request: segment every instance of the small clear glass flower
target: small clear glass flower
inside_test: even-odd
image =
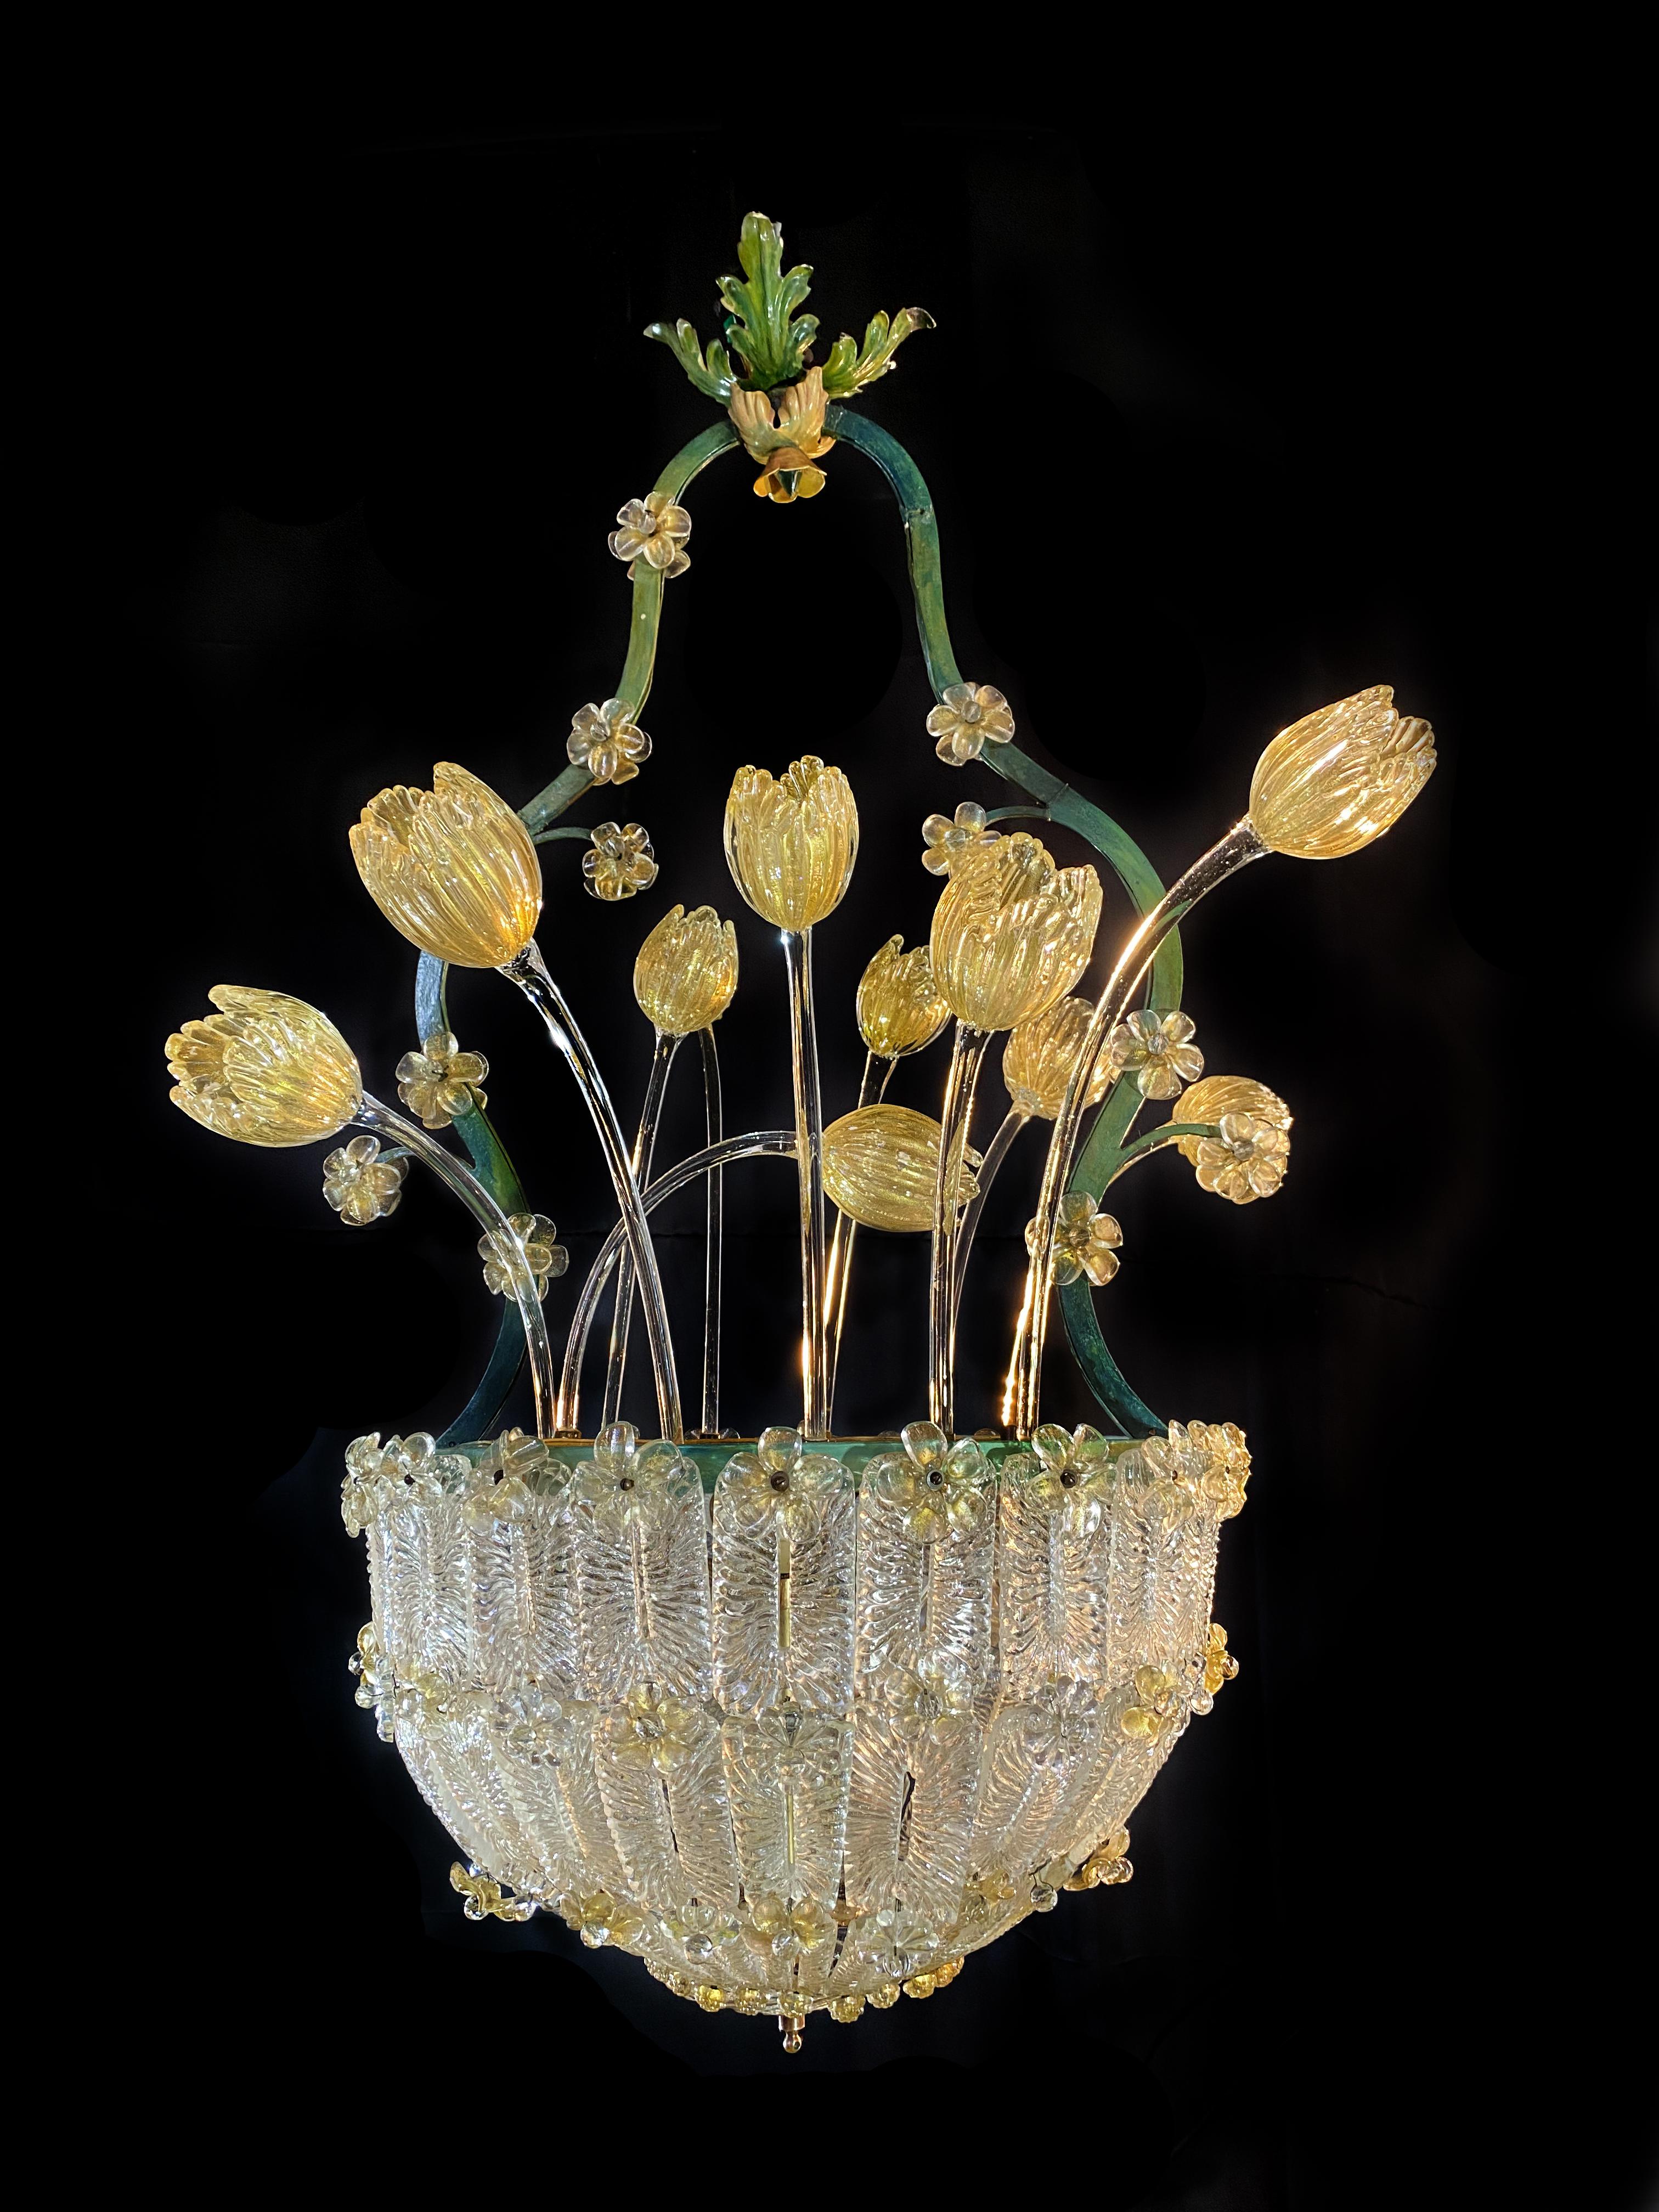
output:
[[[323,1194],[329,1206],[349,1225],[366,1226],[392,1213],[399,1204],[408,1164],[407,1158],[380,1159],[379,1141],[371,1136],[358,1136],[325,1158]]]
[[[549,1282],[564,1274],[568,1265],[568,1251],[556,1243],[556,1224],[549,1218],[532,1212],[509,1216],[510,1224],[523,1245],[525,1257],[534,1278],[538,1297],[544,1297]],[[485,1284],[495,1296],[512,1296],[511,1254],[500,1231],[488,1233],[478,1241],[477,1250],[483,1261]]]
[[[1060,1200],[1054,1241],[1054,1280],[1062,1288],[1084,1275],[1097,1288],[1111,1279],[1119,1267],[1117,1251],[1122,1242],[1120,1226],[1112,1216],[1097,1212],[1094,1200],[1084,1192],[1067,1192]],[[1028,1254],[1034,1254],[1038,1224],[1035,1218],[1026,1224],[1025,1239]]]
[[[599,704],[589,702],[576,711],[567,743],[567,755],[574,765],[585,769],[596,784],[619,784],[635,778],[653,749],[649,736],[635,724],[623,702],[611,697]]]
[[[901,1431],[902,1455],[891,1455],[877,1462],[866,1478],[878,1494],[903,1512],[905,1533],[917,1543],[941,1542],[969,1534],[981,1524],[994,1499],[992,1470],[979,1443],[969,1437],[951,1443],[934,1423],[917,1420]]]
[[[1098,1527],[1111,1492],[1113,1476],[1110,1443],[1090,1425],[1081,1424],[1070,1435],[1059,1425],[1044,1425],[1036,1431],[1032,1440],[1036,1457],[1027,1472],[1025,1487],[1051,1515],[1058,1515],[1068,1534],[1090,1535]]]
[[[419,1051],[404,1054],[395,1070],[400,1101],[431,1130],[447,1127],[455,1118],[487,1104],[487,1096],[479,1087],[489,1073],[488,1062],[483,1054],[461,1051],[454,1034],[441,1030],[425,1039]]]
[[[617,1422],[604,1429],[595,1439],[592,1457],[576,1467],[572,1495],[577,1510],[607,1542],[625,1541],[632,1528],[647,1528],[701,1485],[696,1472],[669,1442],[642,1443],[632,1424]]]
[[[797,1540],[817,1529],[826,1496],[848,1484],[846,1472],[837,1459],[807,1451],[798,1429],[775,1425],[763,1431],[754,1450],[734,1453],[722,1470],[716,1487],[716,1509],[738,1531],[754,1535],[772,1526]]]
[[[617,527],[607,538],[612,556],[627,563],[629,580],[635,578],[641,562],[672,578],[683,574],[691,564],[684,547],[692,531],[691,516],[665,493],[653,491],[643,499],[630,499],[617,514]]]
[[[1218,1122],[1219,1136],[1197,1139],[1195,1162],[1200,1188],[1241,1205],[1276,1194],[1283,1181],[1288,1164],[1290,1141],[1287,1131],[1249,1115],[1225,1114]]]
[[[937,875],[947,875],[957,857],[971,846],[994,842],[1000,833],[987,828],[986,810],[975,802],[965,802],[957,807],[953,819],[935,812],[926,818],[921,827],[926,848],[921,857],[924,868]]]
[[[582,871],[589,893],[604,902],[616,902],[630,898],[655,882],[659,871],[650,836],[642,826],[634,822],[623,826],[606,821],[591,831],[591,850],[582,856]]]
[[[1203,1054],[1190,1042],[1196,1028],[1191,1018],[1181,1012],[1162,1014],[1141,1009],[1113,1029],[1107,1043],[1112,1068],[1132,1075],[1143,1097],[1161,1099],[1176,1097],[1186,1084],[1195,1082],[1203,1072]]]
[[[1003,694],[994,686],[965,683],[948,687],[927,718],[927,732],[937,739],[936,750],[940,759],[952,766],[962,766],[980,756],[986,743],[1006,744],[1014,735],[1015,720]]]

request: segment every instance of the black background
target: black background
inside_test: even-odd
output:
[[[1615,2087],[1628,1875],[1593,1751],[1626,1663],[1617,1656],[1616,1554],[1642,1453],[1622,1428],[1636,1354],[1595,1238],[1610,1255],[1646,1170],[1613,1196],[1604,1127],[1611,1086],[1635,1082],[1652,759],[1631,696],[1629,568],[1614,528],[1631,436],[1616,342],[1571,219],[1534,174],[1444,172],[1426,121],[1393,126],[1385,158],[1310,163],[1307,142],[1243,129],[1133,159],[1108,131],[915,119],[904,135],[792,151],[792,134],[663,122],[574,136],[530,102],[254,125],[239,113],[125,143],[101,203],[111,375],[91,438],[103,458],[76,519],[100,710],[146,770],[121,787],[119,827],[137,863],[110,919],[152,948],[113,1024],[124,1113],[143,1146],[113,1221],[151,1272],[122,1303],[166,1501],[137,1537],[125,1747],[149,1900],[98,1952],[96,1989],[134,2002],[167,2067],[258,2136],[352,2106],[381,2123],[401,2094],[487,2126],[495,2097],[539,2128],[572,2084],[626,2138],[703,2096],[764,2088],[769,2127],[860,2112],[908,2128],[921,2165],[947,2114],[1023,2106],[1086,2126],[1103,2207],[1339,2205],[1364,2201],[1395,2165],[1485,2199],[1501,2166],[1565,2144],[1583,2193],[1591,2140],[1643,2134]],[[340,1450],[353,1434],[439,1427],[459,1407],[495,1316],[477,1279],[472,1237],[434,1187],[367,1235],[324,1208],[319,1154],[218,1146],[167,1107],[160,1047],[220,980],[263,983],[326,1007],[375,1088],[412,1043],[412,958],[357,883],[343,833],[368,795],[458,758],[518,802],[556,772],[573,709],[614,686],[629,594],[604,534],[619,504],[714,416],[641,333],[659,315],[714,330],[713,281],[751,205],[783,224],[788,258],[813,264],[827,337],[919,301],[938,331],[913,339],[861,410],[909,447],[933,488],[957,659],[1009,694],[1023,743],[1108,808],[1170,878],[1241,811],[1261,744],[1285,721],[1379,680],[1435,723],[1441,766],[1398,830],[1340,866],[1250,869],[1186,932],[1189,1006],[1211,1070],[1260,1076],[1297,1115],[1290,1177],[1273,1205],[1233,1209],[1200,1194],[1180,1164],[1138,1170],[1114,1200],[1126,1235],[1103,1324],[1130,1377],[1179,1418],[1238,1419],[1255,1455],[1251,1503],[1224,1543],[1216,1606],[1243,1668],[1136,1814],[1128,1888],[1068,1899],[972,1960],[950,1993],[852,2028],[817,2021],[786,2063],[767,2023],[706,2018],[554,1923],[475,1929],[446,1886],[451,1848],[353,1704],[343,1670],[367,1606],[336,1507]],[[865,843],[853,892],[818,937],[829,1112],[857,1080],[852,984],[892,930],[925,936],[934,880],[918,866],[921,817],[1005,788],[983,770],[943,769],[921,728],[929,700],[908,605],[900,533],[880,480],[843,447],[813,504],[775,509],[729,456],[693,487],[691,573],[669,592],[638,782],[573,811],[641,819],[662,862],[654,888],[602,908],[582,895],[578,846],[549,848],[541,941],[599,1044],[626,1121],[649,1055],[627,981],[643,931],[676,899],[736,914],[744,966],[723,1026],[730,1127],[788,1118],[784,996],[769,934],[743,909],[720,854],[724,795],[745,761],[778,769],[805,750],[843,765],[861,805]],[[493,1112],[542,1209],[572,1249],[556,1331],[608,1215],[590,1138],[561,1072],[514,994],[488,977],[457,979],[451,1006],[463,1042],[489,1052]],[[788,1180],[774,1166],[730,1177],[726,1419],[750,1431],[789,1405]],[[837,1425],[895,1425],[920,1401],[925,1304],[922,1241],[866,1237]],[[988,1214],[960,1367],[968,1420],[991,1419],[1036,1152],[1018,1152]],[[1556,2082],[1586,2057],[1589,2107],[1516,2097],[1523,2057]],[[688,1311],[696,1209],[668,1222],[670,1288]],[[1044,1407],[1070,1420],[1088,1409],[1062,1350]],[[1607,1970],[1577,2005],[1547,1996],[1574,1963]],[[691,1141],[692,1083],[672,1111],[660,1158]],[[936,1054],[902,1073],[895,1097],[929,1103]]]

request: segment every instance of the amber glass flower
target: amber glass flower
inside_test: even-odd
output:
[[[726,1012],[738,984],[738,957],[733,922],[721,921],[711,907],[702,906],[688,914],[677,903],[647,935],[636,958],[633,988],[641,1010],[661,1034],[683,1037],[711,1025]]]
[[[690,564],[684,548],[693,528],[690,515],[662,492],[653,492],[642,499],[629,500],[617,514],[618,528],[609,535],[608,544],[616,558],[627,562],[629,579],[635,578],[641,561],[672,579],[684,574]]]
[[[1267,1086],[1249,1078],[1220,1075],[1206,1077],[1186,1091],[1173,1117],[1181,1122],[1218,1124],[1225,1115],[1244,1115],[1283,1132],[1289,1132],[1294,1120],[1286,1103]],[[1196,1164],[1200,1138],[1185,1137],[1176,1139],[1177,1149],[1190,1164]]]
[[[936,752],[948,765],[961,766],[980,756],[986,743],[1006,744],[1014,736],[1015,722],[1004,695],[994,686],[965,683],[948,687],[927,718],[927,732],[937,739]]]
[[[407,1158],[380,1160],[379,1141],[363,1134],[325,1158],[324,1194],[326,1201],[348,1225],[365,1226],[395,1212],[401,1200],[402,1186],[408,1167]]]
[[[732,874],[747,904],[779,929],[798,933],[823,921],[839,905],[850,880],[858,850],[859,821],[852,791],[843,773],[811,755],[797,762],[776,781],[766,770],[741,767],[734,778],[725,817],[725,848]]]
[[[1318,710],[1280,732],[1263,751],[1252,780],[1249,816],[1261,838],[1275,852],[1310,860],[1341,857],[1361,848],[1391,828],[1421,789],[1437,764],[1430,723],[1397,713],[1391,686],[1381,684]]]
[[[1023,833],[964,851],[956,862],[935,911],[930,938],[933,977],[954,1016],[981,1031],[1008,1030],[1034,1020],[1072,989],[1090,958],[1103,901],[1099,879],[1091,866],[1060,870],[1040,840]]]
[[[1190,1017],[1180,1012],[1161,1014],[1146,1009],[1134,1012],[1112,1030],[1108,1042],[1110,1068],[1130,1074],[1144,1097],[1161,1099],[1178,1096],[1184,1084],[1194,1082],[1202,1074],[1203,1054],[1191,1042],[1196,1027]]]
[[[931,1231],[933,1227],[941,1126],[937,1121],[912,1109],[884,1103],[857,1109],[825,1128],[822,1143],[825,1194],[841,1211],[866,1226],[897,1232]],[[959,1206],[968,1204],[976,1193],[975,1174],[981,1163],[979,1152],[965,1149],[956,1200]]]
[[[168,1067],[178,1086],[169,1094],[173,1103],[207,1129],[244,1141],[275,1148],[304,1145],[332,1137],[356,1116],[362,1097],[362,1076],[351,1050],[325,1015],[301,1000],[274,991],[220,985],[207,994],[217,1013],[188,1022],[166,1042]]]
[[[353,854],[365,885],[388,920],[422,951],[454,965],[477,968],[503,966],[522,951],[533,938],[543,898],[539,863],[530,834],[517,815],[489,787],[459,766],[441,762],[434,767],[433,792],[392,787],[370,801],[349,834]]]
[[[1200,1188],[1242,1205],[1277,1193],[1288,1166],[1290,1139],[1285,1131],[1247,1115],[1230,1114],[1220,1116],[1218,1138],[1196,1139],[1195,1167]]]
[[[630,898],[655,882],[659,871],[650,836],[641,825],[632,822],[623,826],[611,821],[599,824],[590,833],[590,850],[582,856],[582,870],[588,892],[603,902],[614,902]]]
[[[929,947],[921,945],[905,954],[902,937],[896,934],[883,945],[865,969],[856,992],[856,1014],[860,1034],[868,1049],[879,1058],[893,1060],[923,1048],[937,1037],[951,1016],[933,982]]]
[[[567,754],[573,765],[584,769],[596,784],[620,784],[638,776],[640,764],[651,755],[652,744],[649,736],[633,721],[630,711],[620,699],[613,697],[599,703],[588,702],[576,711],[567,742]]]
[[[1117,1273],[1122,1232],[1112,1216],[1097,1212],[1095,1200],[1085,1192],[1070,1191],[1061,1197],[1053,1245],[1054,1282],[1063,1288],[1085,1274],[1096,1287],[1102,1286]],[[1035,1256],[1037,1220],[1028,1222],[1024,1237],[1028,1251]]]
[[[447,1127],[455,1118],[485,1106],[488,1098],[480,1086],[489,1073],[488,1061],[483,1054],[462,1051],[453,1033],[440,1030],[424,1040],[420,1051],[404,1054],[395,1069],[400,1100],[429,1130]]]
[[[1047,1121],[1056,1119],[1090,1026],[1094,1009],[1087,1000],[1066,996],[1036,1018],[1011,1031],[1002,1057],[1002,1076],[1014,1110]],[[1102,1054],[1091,1080],[1087,1103],[1097,1103],[1112,1080],[1109,1061]]]
[[[925,818],[922,828],[924,840],[923,866],[931,873],[947,876],[959,854],[973,846],[994,842],[1000,833],[988,827],[986,808],[969,800],[957,806],[953,818],[935,812]]]

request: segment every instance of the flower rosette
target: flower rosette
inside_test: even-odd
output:
[[[1122,1232],[1115,1217],[1097,1211],[1096,1202],[1086,1192],[1069,1191],[1061,1198],[1053,1244],[1053,1274],[1055,1284],[1063,1288],[1085,1276],[1093,1287],[1103,1287],[1117,1273]],[[1025,1239],[1027,1253],[1035,1258],[1040,1224],[1035,1218],[1026,1224]]]
[[[722,1468],[715,1486],[714,1510],[717,1520],[734,1534],[750,1538],[775,1530],[798,1542],[816,1533],[831,1501],[850,1486],[840,1460],[809,1450],[797,1429],[776,1425],[763,1432],[754,1450],[735,1452]]]
[[[1111,1031],[1108,1042],[1109,1065],[1114,1073],[1131,1075],[1143,1097],[1159,1099],[1176,1097],[1185,1085],[1195,1082],[1203,1074],[1203,1054],[1191,1042],[1196,1025],[1189,1016],[1179,1011],[1164,1014],[1141,1009],[1131,1014]]]
[[[1070,1434],[1058,1424],[1044,1424],[1032,1436],[1033,1456],[1024,1463],[1023,1487],[1050,1517],[1057,1517],[1066,1534],[1080,1537],[1091,1536],[1098,1528],[1109,1503],[1114,1483],[1113,1457],[1109,1441],[1091,1425],[1080,1424]]]
[[[410,1502],[422,1505],[433,1505],[463,1489],[471,1471],[465,1454],[442,1451],[429,1432],[416,1432],[405,1439],[392,1436],[382,1448],[377,1431],[355,1440],[344,1454],[347,1473],[342,1492],[342,1514],[349,1534],[360,1534],[392,1505]]]
[[[428,1130],[447,1127],[456,1119],[487,1104],[487,1096],[480,1087],[489,1073],[488,1061],[483,1054],[462,1051],[453,1033],[441,1030],[425,1038],[418,1052],[405,1053],[398,1061],[395,1072],[400,1101]]]
[[[405,1158],[381,1160],[378,1139],[361,1135],[325,1158],[323,1192],[326,1202],[348,1226],[366,1226],[392,1213],[400,1202],[408,1163]]]
[[[928,734],[935,738],[937,756],[948,765],[960,767],[981,757],[986,744],[1000,744],[1009,742],[1015,733],[1015,720],[1004,695],[993,685],[963,683],[947,687],[926,720]]]
[[[1287,1131],[1246,1114],[1223,1114],[1216,1137],[1197,1139],[1195,1148],[1196,1178],[1201,1188],[1241,1206],[1275,1194],[1281,1186],[1288,1164],[1290,1141]]]
[[[979,1688],[970,1670],[954,1653],[940,1652],[925,1655],[914,1668],[888,1669],[880,1677],[878,1689],[881,1705],[890,1714],[913,1759],[925,1749],[948,1751],[958,1744],[975,1717]]]
[[[627,574],[630,581],[637,578],[641,563],[672,580],[685,573],[691,563],[684,548],[692,530],[692,517],[666,494],[655,490],[641,499],[629,499],[617,514],[617,528],[610,533],[607,542],[613,556],[627,564]]]
[[[918,1420],[901,1431],[902,1453],[883,1455],[869,1467],[864,1480],[876,1498],[899,1516],[906,1536],[917,1544],[947,1542],[970,1535],[983,1524],[994,1503],[994,1477],[982,1449],[971,1437],[951,1443],[934,1423]]]
[[[707,1715],[697,1705],[672,1696],[662,1696],[647,1686],[631,1692],[619,1708],[606,1716],[605,1754],[614,1766],[649,1770],[665,1779],[679,1771],[701,1750],[708,1731]]]
[[[596,785],[619,784],[633,780],[653,750],[650,737],[633,721],[631,710],[620,698],[611,697],[601,702],[588,702],[576,711],[567,742],[567,755],[572,764],[585,770]]]
[[[571,1503],[579,1522],[609,1543],[626,1542],[635,1530],[648,1535],[678,1510],[693,1492],[701,1497],[701,1483],[695,1467],[669,1442],[642,1443],[631,1423],[611,1424],[595,1440],[592,1458],[578,1463],[572,1482]]]

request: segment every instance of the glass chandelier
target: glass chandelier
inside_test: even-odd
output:
[[[396,1067],[400,1113],[368,1093],[350,1047],[322,1012],[280,992],[226,986],[167,1043],[176,1105],[211,1131],[273,1147],[350,1138],[325,1157],[325,1197],[347,1224],[365,1228],[396,1208],[410,1162],[426,1166],[473,1214],[487,1288],[506,1302],[498,1345],[468,1406],[443,1436],[362,1437],[346,1452],[343,1520],[366,1544],[372,1615],[353,1658],[357,1695],[463,1854],[451,1876],[472,1919],[555,1911],[590,1945],[616,1944],[699,2006],[775,2018],[792,2051],[814,2011],[843,2022],[953,1981],[967,1956],[1068,1891],[1127,1881],[1128,1818],[1185,1729],[1237,1669],[1210,1610],[1218,1528],[1243,1506],[1251,1458],[1236,1425],[1159,1420],[1116,1368],[1094,1301],[1120,1267],[1109,1186],[1154,1152],[1178,1150],[1205,1190],[1242,1206],[1276,1192],[1289,1164],[1291,1112],[1262,1082],[1206,1073],[1182,997],[1179,921],[1203,896],[1267,854],[1330,860],[1359,850],[1395,823],[1434,769],[1431,732],[1377,686],[1310,714],[1273,737],[1256,766],[1247,812],[1168,890],[1120,825],[1020,750],[1007,701],[957,668],[945,623],[936,526],[927,486],[905,449],[853,408],[931,317],[912,307],[814,356],[807,268],[784,269],[778,227],[750,215],[706,353],[689,321],[649,327],[721,414],[620,512],[608,543],[632,584],[626,658],[615,696],[574,714],[563,771],[516,811],[465,768],[440,763],[430,791],[392,787],[369,801],[349,838],[364,887],[418,953],[414,1049]],[[587,890],[613,904],[652,884],[658,863],[639,825],[553,826],[595,787],[633,781],[652,752],[642,726],[664,592],[689,566],[689,487],[712,462],[741,448],[770,502],[817,497],[837,445],[875,465],[896,497],[933,706],[925,726],[945,770],[976,762],[1004,779],[1012,803],[929,816],[921,859],[941,886],[927,945],[890,939],[864,971],[855,1009],[867,1056],[854,1109],[823,1122],[811,950],[848,891],[859,850],[856,783],[817,757],[736,773],[725,812],[725,854],[742,901],[777,933],[788,977],[793,1127],[727,1136],[715,1031],[739,981],[734,922],[674,905],[641,944],[634,986],[656,1042],[636,1133],[628,1139],[594,1054],[537,944],[543,846],[577,840]],[[458,1044],[445,1006],[448,968],[496,969],[531,1000],[592,1115],[616,1219],[576,1296],[556,1354],[545,1304],[568,1263],[551,1219],[534,1211],[486,1114],[485,1060]],[[767,1156],[793,1163],[799,1194],[802,1403],[799,1425],[735,1437],[720,1425],[721,1188],[726,1170]],[[860,1229],[931,1239],[927,1377],[883,1437],[832,1434],[836,1370]],[[985,1197],[1015,1141],[1033,1124],[1048,1134],[997,1431],[961,1436],[952,1420],[956,1324]],[[659,1202],[691,1184],[707,1193],[699,1418],[689,1425],[650,1222]],[[690,1040],[704,1082],[707,1144],[662,1170],[653,1145],[670,1069]],[[1103,897],[1095,866],[1058,867],[1037,831],[1059,823],[1105,860],[1139,919],[1086,988]],[[1101,1415],[1071,1431],[1041,1419],[1039,1383],[1053,1308]],[[894,1066],[950,1031],[938,1119],[884,1101]],[[655,1383],[656,1438],[618,1419],[636,1313]],[[1006,1112],[980,1149],[970,1141],[987,1054],[1000,1036]],[[493,1429],[527,1357],[536,1433]],[[1135,1135],[1143,1107],[1164,1101],[1170,1117]]]

